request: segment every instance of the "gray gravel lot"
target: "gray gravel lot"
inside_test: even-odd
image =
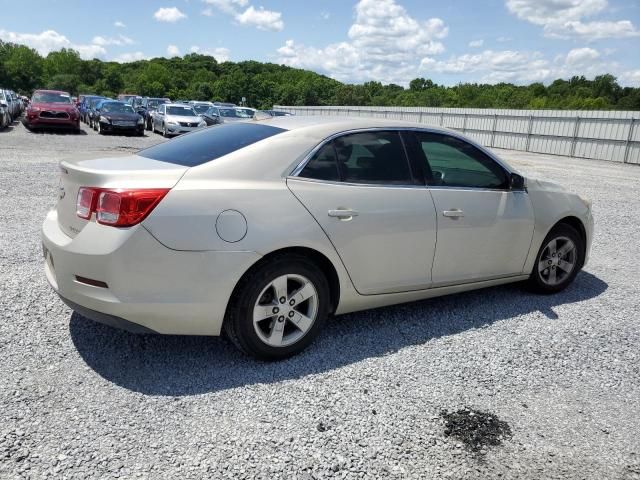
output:
[[[640,467],[640,167],[505,151],[498,152],[527,174],[549,178],[593,199],[597,230],[590,263],[568,290],[556,296],[537,296],[509,286],[343,316],[332,320],[317,342],[306,353],[282,363],[260,363],[242,356],[224,339],[131,335],[78,318],[50,291],[43,273],[39,228],[47,210],[54,204],[58,182],[57,161],[73,152],[97,154],[131,150],[163,140],[149,132],[144,138],[97,135],[85,127],[86,134],[33,134],[18,124],[0,133],[0,465],[0,478],[302,478],[542,478],[639,479]],[[497,416],[512,432],[501,444],[473,451],[454,438],[446,436],[442,410],[477,409]]]

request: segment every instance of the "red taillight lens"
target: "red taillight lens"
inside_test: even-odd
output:
[[[77,216],[83,219],[89,219],[95,209],[95,199],[97,199],[97,190],[90,188],[82,187],[78,190],[77,201],[77,208],[76,210]]]
[[[92,212],[96,212],[97,222],[101,224],[122,227],[127,227],[135,225],[142,221],[155,207],[171,189],[144,189],[112,190],[82,187],[78,193],[78,201],[77,212],[79,217],[87,219],[91,217]],[[86,211],[86,205],[90,205],[88,215]],[[85,190],[90,191],[91,195],[83,191]]]

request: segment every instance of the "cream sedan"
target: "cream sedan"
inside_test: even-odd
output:
[[[133,156],[60,162],[61,187],[57,206],[47,214],[42,231],[47,280],[68,305],[85,317],[136,332],[195,335],[219,335],[223,329],[240,349],[262,359],[281,359],[302,351],[318,335],[328,316],[514,282],[524,282],[538,293],[556,293],[569,285],[586,262],[592,238],[593,221],[589,202],[555,184],[522,177],[496,155],[456,132],[420,124],[382,120],[292,116],[207,128],[144,150]]]

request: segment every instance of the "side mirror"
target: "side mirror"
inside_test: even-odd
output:
[[[518,174],[514,173],[511,173],[510,180],[510,189],[516,191],[521,191],[526,189],[526,179],[522,176]]]

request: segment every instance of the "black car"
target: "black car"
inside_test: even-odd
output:
[[[163,104],[170,103],[170,99],[166,98],[161,98],[145,97],[141,99],[141,103],[134,107],[137,113],[143,117],[146,130],[151,130],[151,113],[157,110],[158,106]]]
[[[134,133],[141,136],[144,134],[144,120],[130,105],[119,101],[107,100],[99,103],[96,107],[96,116],[94,120],[95,129],[99,134],[121,132]]]
[[[208,108],[203,112],[198,112],[196,107],[196,111],[207,124],[207,126],[215,125],[223,123],[220,114],[218,107],[213,106]]]

